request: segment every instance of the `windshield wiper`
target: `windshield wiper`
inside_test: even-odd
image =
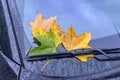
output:
[[[26,60],[27,58],[27,61],[36,61],[50,59],[54,59],[67,58],[65,57],[70,58],[72,58],[78,55],[84,55],[82,54],[86,55],[89,54],[93,54],[95,59],[101,61],[103,61],[110,60],[108,61],[112,60],[110,61],[115,60],[120,60],[120,56],[114,57],[115,56],[110,56],[110,54],[119,54],[120,52],[120,48],[116,48],[106,49],[96,49],[91,48],[87,49],[81,49],[69,51],[65,51],[61,53],[46,54],[42,55],[31,56],[27,56]],[[101,56],[101,58],[98,58],[99,55],[102,55],[106,57],[105,60],[103,57],[103,60]]]
[[[94,56],[94,59],[101,61],[107,61],[120,60],[120,55],[119,57],[120,49],[120,48],[112,48],[108,49],[110,48],[106,49],[97,49],[92,48],[88,49],[83,49],[68,51],[66,51],[58,53],[48,54],[40,55],[32,56],[28,56],[28,53],[27,55],[27,59],[26,57],[27,61],[34,61],[43,60],[50,59],[54,59],[67,58],[65,57],[69,58],[72,58],[78,55],[82,55],[85,54],[83,55],[91,54],[91,52]],[[117,34],[119,37],[120,39],[120,33],[117,27],[114,25],[115,31],[116,29]],[[119,54],[116,56],[110,56],[110,54]],[[103,55],[102,57],[98,57],[99,55]],[[107,58],[103,58],[104,55],[105,57]]]

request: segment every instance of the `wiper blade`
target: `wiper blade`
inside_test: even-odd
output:
[[[120,60],[120,57],[117,56],[117,57],[111,57],[110,58],[109,54],[113,54],[120,53],[120,48],[116,48],[106,49],[94,49],[90,48],[88,49],[81,49],[69,51],[67,51],[60,53],[47,54],[41,55],[31,56],[27,56],[26,60],[29,61],[36,61],[50,59],[54,59],[67,58],[65,57],[70,58],[72,58],[78,55],[81,55],[85,54],[83,55],[90,54],[94,54],[95,55],[95,59],[103,61],[101,60],[111,60],[115,59],[116,61],[116,58],[117,58],[117,61],[119,57]],[[107,57],[107,59],[100,59],[96,57],[98,55],[103,55]]]

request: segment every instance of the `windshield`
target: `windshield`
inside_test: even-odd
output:
[[[23,21],[24,29],[28,38],[30,41],[31,42],[33,41],[31,33],[31,30],[28,23],[30,21],[34,21],[35,15],[36,17],[37,12],[40,12],[43,16],[44,18],[48,18],[52,16],[56,16],[57,18],[57,24],[61,25],[61,27],[64,31],[65,30],[71,25],[73,26],[73,29],[78,33],[76,34],[80,34],[84,32],[90,32],[92,35],[92,39],[96,39],[112,35],[116,34],[116,30],[115,30],[114,26],[117,26],[118,29],[120,29],[119,27],[120,23],[119,21],[120,17],[120,1],[118,0],[50,0],[25,0],[24,10],[23,17]]]
[[[78,62],[77,59],[81,60],[83,59],[76,56],[74,57],[69,61],[66,57],[62,59],[58,60],[57,59],[51,60],[47,60],[45,65],[44,66],[45,61],[37,61],[30,63],[30,65],[27,63],[26,69],[30,70],[30,71],[38,74],[38,73],[42,74],[41,73],[40,71],[44,71],[43,73],[49,77],[49,76],[53,76],[57,78],[58,76],[62,77],[71,76],[84,76],[92,74],[97,74],[97,76],[99,72],[105,72],[111,70],[116,68],[114,67],[118,67],[119,61],[101,61],[97,60],[97,57],[101,59],[102,60],[105,58],[109,59],[110,58],[115,56],[119,57],[119,54],[104,54],[107,53],[107,52],[103,51],[102,52],[98,49],[105,48],[120,48],[120,41],[115,28],[115,25],[120,32],[120,5],[120,0],[21,0],[25,3],[24,4],[24,9],[22,5],[23,3],[19,2],[22,4],[18,4],[18,9],[20,13],[22,19],[25,32],[27,36],[24,38],[26,39],[25,46],[26,52],[29,58],[34,58],[34,55],[44,54],[48,53],[52,55],[54,53],[61,53],[67,50],[71,50],[75,47],[73,46],[72,45],[72,49],[67,49],[70,47],[74,40],[70,38],[71,42],[66,39],[66,42],[64,39],[64,42],[68,44],[67,48],[64,44],[59,46],[59,45],[55,43],[57,39],[51,31],[49,34],[52,34],[52,38],[48,34],[46,38],[43,36],[42,38],[38,36],[34,40],[36,44],[34,47],[34,42],[32,45],[33,40],[32,33],[31,29],[28,23],[33,22],[37,13],[40,12],[45,19],[55,16],[57,17],[57,22],[61,27],[61,29],[65,30],[71,25],[72,25],[75,32],[79,35],[85,32],[90,32],[92,35],[92,41],[90,41],[90,45],[94,50],[94,48],[99,51],[103,55],[95,55],[95,59],[93,54],[95,52],[89,53],[93,55],[89,59],[89,54],[86,58],[83,54],[83,58],[85,62],[86,60],[88,58],[88,62],[85,63],[81,61]],[[109,52],[108,53],[118,53],[120,52],[111,51],[113,52]],[[36,56],[35,58],[39,60],[39,56]],[[82,39],[83,44],[85,44],[82,37],[81,41]],[[27,44],[30,40],[31,44]],[[47,64],[49,63],[49,64],[46,68],[46,64]],[[28,37],[29,41],[25,38]],[[80,38],[76,41],[80,42],[79,40]],[[72,53],[76,53],[73,50]],[[43,43],[45,45],[40,45]],[[89,47],[88,45],[87,43],[87,47]],[[30,54],[30,57],[29,56],[28,54]],[[78,43],[75,44],[78,45]]]

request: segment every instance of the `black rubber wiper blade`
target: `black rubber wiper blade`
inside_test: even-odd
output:
[[[61,52],[63,53],[57,53],[47,54],[41,55],[29,56],[26,58],[28,62],[29,61],[37,61],[41,60],[54,59],[67,58],[65,57],[69,58],[72,58],[78,55],[88,54],[101,55],[105,55],[105,54],[102,54],[103,51],[104,53],[105,51],[106,55],[110,54],[113,54],[120,53],[120,48],[116,48],[106,49],[95,49],[89,48],[91,49],[81,49],[69,51]]]

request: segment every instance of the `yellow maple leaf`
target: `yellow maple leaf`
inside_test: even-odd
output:
[[[86,32],[78,36],[78,34],[77,36],[72,27],[72,26],[68,28],[66,32],[66,34],[64,34],[61,41],[66,49],[69,51],[71,50],[83,48],[90,48],[90,46],[88,44],[91,38],[91,34],[88,32]]]
[[[61,41],[63,45],[68,51],[77,49],[90,48],[90,46],[88,44],[91,38],[91,34],[88,32],[86,32],[78,36],[78,34],[77,36],[73,29],[71,25],[67,30],[66,32],[67,33],[63,35]],[[94,55],[92,54],[87,54],[89,55],[85,54],[87,55],[82,55],[78,56],[80,55],[76,56],[76,58],[82,61],[86,62],[86,58],[89,57],[94,57]]]

